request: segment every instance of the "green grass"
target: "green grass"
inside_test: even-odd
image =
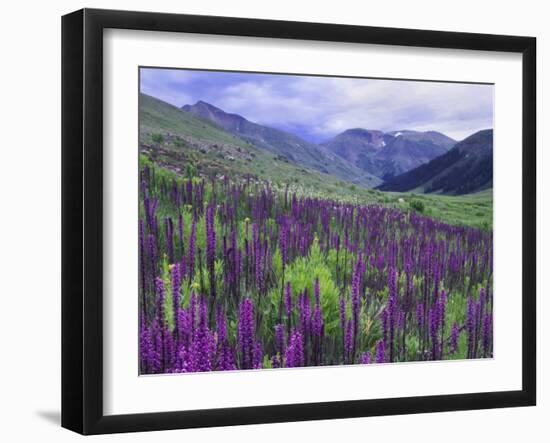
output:
[[[248,166],[247,172],[264,168],[264,180],[270,182],[274,189],[280,192],[284,192],[288,183],[288,192],[312,197],[334,199],[352,203],[373,204],[379,204],[401,209],[405,211],[412,211],[411,202],[421,202],[423,207],[423,214],[450,224],[472,226],[486,230],[493,229],[493,204],[492,189],[478,193],[461,196],[448,196],[444,195],[386,192],[364,188],[339,181],[330,176],[322,177],[322,175],[313,171],[304,172],[298,168],[293,168],[286,164],[280,165],[275,161],[267,162],[264,156],[260,156],[253,166]],[[172,172],[165,170],[168,178],[178,175]],[[141,155],[142,162],[150,161],[147,156]]]
[[[493,201],[492,188],[478,193],[458,196],[452,196],[432,194],[398,193],[390,192],[386,192],[388,203],[395,207],[402,207],[407,208],[410,201],[418,201],[423,203],[424,207],[423,214],[439,219],[451,224],[472,226],[484,229],[492,229],[493,225]],[[399,199],[403,199],[404,203],[400,203]]]
[[[145,94],[140,94],[139,112],[140,126],[140,135],[147,131],[181,133],[197,138],[219,143],[228,143],[245,147],[249,145],[246,142],[236,137],[206,121],[195,117],[188,113],[182,111],[176,107],[163,102]]]

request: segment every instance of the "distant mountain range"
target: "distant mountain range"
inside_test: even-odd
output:
[[[385,133],[381,131],[356,128],[347,130],[321,145],[363,170],[383,180],[387,180],[421,165],[445,153],[456,144],[456,141],[438,132],[433,131],[421,132],[408,130],[396,131]]]
[[[147,153],[169,169],[180,170],[191,160],[207,174],[220,173],[261,176],[284,183],[290,180],[298,183],[303,180],[332,187],[342,186],[342,181],[384,191],[409,191],[455,195],[475,192],[492,187],[492,130],[481,131],[459,142],[437,131],[424,132],[408,130],[387,132],[357,128],[347,130],[318,146],[291,133],[252,122],[237,114],[228,113],[204,101],[178,108],[153,97],[140,94],[140,140],[142,152]],[[161,135],[164,142],[154,141]]]
[[[377,188],[381,191],[411,191],[429,193],[440,193],[454,195],[473,193],[493,187],[493,129],[488,129],[477,132],[458,143],[446,153],[418,167],[398,176],[391,178]]]
[[[254,123],[239,115],[228,113],[204,101],[199,101],[195,104],[182,106],[182,110],[193,114],[209,121],[256,146],[271,152],[289,161],[342,179],[369,187],[376,186],[382,182],[379,178],[320,146],[306,141],[293,134],[273,128]]]

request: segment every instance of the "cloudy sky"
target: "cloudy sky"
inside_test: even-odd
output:
[[[376,129],[386,131],[409,129],[422,131],[435,129],[459,141],[478,130],[493,128],[493,86],[487,85],[368,79],[238,73],[224,72],[141,68],[141,91],[179,107],[202,100],[231,113],[236,113],[252,121],[294,133],[312,142],[322,142],[349,128]]]

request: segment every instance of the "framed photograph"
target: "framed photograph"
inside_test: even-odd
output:
[[[535,280],[536,240],[535,76],[536,44],[535,38],[233,18],[84,9],[62,17],[62,426],[83,434],[93,434],[536,405]]]

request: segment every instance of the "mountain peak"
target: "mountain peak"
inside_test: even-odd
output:
[[[199,100],[193,105],[185,105],[181,107],[181,110],[192,113],[199,117],[213,122],[224,129],[232,131],[239,132],[241,126],[249,121],[237,114],[233,114],[227,113],[221,109],[205,101]]]
[[[294,134],[250,121],[240,115],[227,113],[206,102],[200,100],[193,105],[185,105],[181,109],[211,122],[244,140],[258,147],[271,152],[279,158],[283,158],[289,161],[327,174],[331,174],[341,179],[348,180],[357,180],[357,183],[369,186],[377,185],[381,180],[368,174],[346,161],[328,152],[322,147],[302,139]]]
[[[433,131],[424,132],[409,130],[404,130],[387,132],[357,128],[353,128],[345,131],[323,144],[324,147],[363,170],[385,180],[414,168],[448,151],[457,142],[443,134]]]
[[[366,134],[381,134],[382,132],[383,131],[361,128],[351,128],[346,130],[341,134],[355,134],[359,135]]]
[[[181,109],[187,112],[193,112],[193,113],[197,114],[202,110],[208,110],[213,112],[227,114],[223,110],[209,103],[202,100],[198,100],[194,105],[187,104],[181,107]]]
[[[378,188],[384,191],[396,191],[400,192],[415,191],[430,193],[434,192],[455,195],[463,194],[481,191],[492,187],[493,175],[492,155],[493,151],[493,130],[489,129],[476,132],[458,143],[446,153],[431,160],[431,161],[390,179]]]
[[[219,108],[209,103],[202,100],[198,100],[193,106],[194,107],[206,107],[212,109],[214,109],[221,112],[225,112]]]

